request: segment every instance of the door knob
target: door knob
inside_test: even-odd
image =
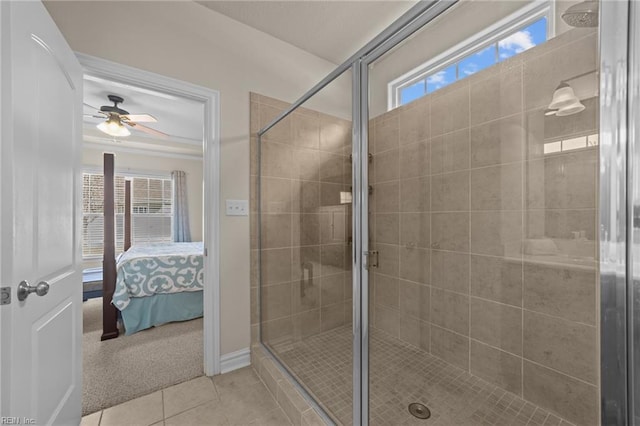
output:
[[[42,281],[35,286],[30,286],[27,281],[23,281],[19,284],[17,293],[19,301],[25,301],[29,294],[35,293],[39,296],[43,296],[47,294],[50,286],[46,281]]]

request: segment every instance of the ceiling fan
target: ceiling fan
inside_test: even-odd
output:
[[[97,128],[108,135],[116,137],[122,137],[129,136],[131,133],[127,127],[135,128],[141,131],[155,136],[168,137],[169,135],[141,124],[142,123],[158,122],[156,118],[148,114],[129,114],[129,112],[117,106],[125,101],[121,96],[109,94],[108,99],[114,104],[101,106],[99,109],[85,103],[84,105],[96,111],[96,114],[84,114],[86,116],[103,119],[106,118],[106,120],[98,124]]]

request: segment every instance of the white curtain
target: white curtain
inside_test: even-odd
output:
[[[189,221],[187,196],[186,175],[184,171],[172,171],[172,177],[174,190],[173,193],[173,207],[174,211],[173,218],[173,242],[190,242],[191,240]]]

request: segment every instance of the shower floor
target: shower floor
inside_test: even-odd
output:
[[[378,330],[372,330],[370,344],[370,424],[378,426],[402,424],[456,426],[499,425],[570,425],[572,424],[504,390]],[[280,358],[333,417],[344,425],[352,425],[352,336],[350,327],[341,327],[292,344],[277,345],[273,348]],[[408,404],[419,401],[431,410],[431,418],[424,420],[417,419],[408,412]]]

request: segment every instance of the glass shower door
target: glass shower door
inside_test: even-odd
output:
[[[409,423],[425,417],[444,424],[599,424],[598,195],[598,161],[599,157],[598,28],[594,26],[573,27],[576,21],[560,19],[566,5],[538,2],[460,2],[385,54],[365,58],[364,79],[369,83],[362,95],[368,110],[369,180],[372,192],[369,200],[370,250],[377,253],[378,265],[369,269],[368,361],[369,425]]]

